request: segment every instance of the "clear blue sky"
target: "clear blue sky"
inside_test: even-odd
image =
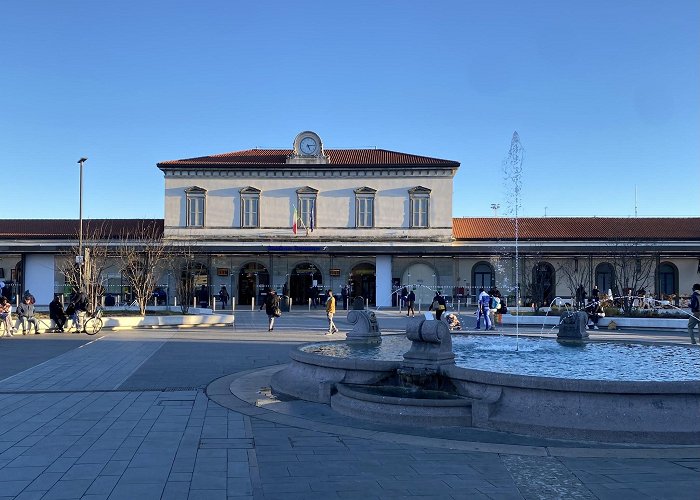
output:
[[[462,165],[455,181],[453,216],[490,216],[492,203],[507,204],[500,169],[516,129],[525,148],[522,215],[551,215],[633,216],[636,184],[639,216],[700,216],[699,2],[695,0],[507,1],[292,1],[0,0],[0,139],[3,218],[78,218],[78,159],[85,155],[84,217],[163,217],[163,179],[156,162],[253,148],[289,148],[298,131],[315,130],[329,149],[375,147],[460,161]]]

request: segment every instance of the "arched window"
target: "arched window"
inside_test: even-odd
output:
[[[532,300],[547,307],[554,300],[555,292],[555,271],[552,265],[547,262],[539,262],[533,267],[532,282],[529,292]]]
[[[667,262],[662,262],[658,268],[658,287],[659,285],[658,293],[662,295],[667,295],[678,294],[678,269],[674,264]]]
[[[479,288],[482,288],[487,291],[495,285],[493,267],[487,262],[482,261],[474,265],[472,269],[472,288],[471,292],[474,297],[478,295]]]
[[[606,263],[601,263],[596,266],[595,275],[595,283],[600,291],[605,294],[609,289],[614,289],[614,271],[613,267],[610,263],[604,262]]]

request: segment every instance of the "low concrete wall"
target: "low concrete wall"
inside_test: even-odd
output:
[[[219,325],[232,324],[234,320],[234,315],[230,314],[190,314],[186,315],[148,316],[127,316],[111,317],[107,316],[103,317],[103,322],[104,328],[118,330],[122,329],[143,328],[168,327],[208,326]]]

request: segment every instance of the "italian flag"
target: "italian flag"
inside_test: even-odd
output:
[[[297,226],[298,216],[297,209],[298,208],[294,207],[293,218],[292,230],[295,235],[297,234]]]

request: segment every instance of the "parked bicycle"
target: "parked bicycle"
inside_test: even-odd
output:
[[[101,330],[103,326],[103,322],[102,318],[103,310],[101,307],[97,307],[94,312],[87,317],[84,323],[84,330],[86,334],[91,335],[95,335]]]
[[[101,307],[97,307],[93,313],[87,314],[83,319],[83,332],[89,335],[94,335],[101,331],[103,324],[102,316],[104,311]],[[66,323],[64,331],[67,333],[78,333],[75,322],[70,321]]]

